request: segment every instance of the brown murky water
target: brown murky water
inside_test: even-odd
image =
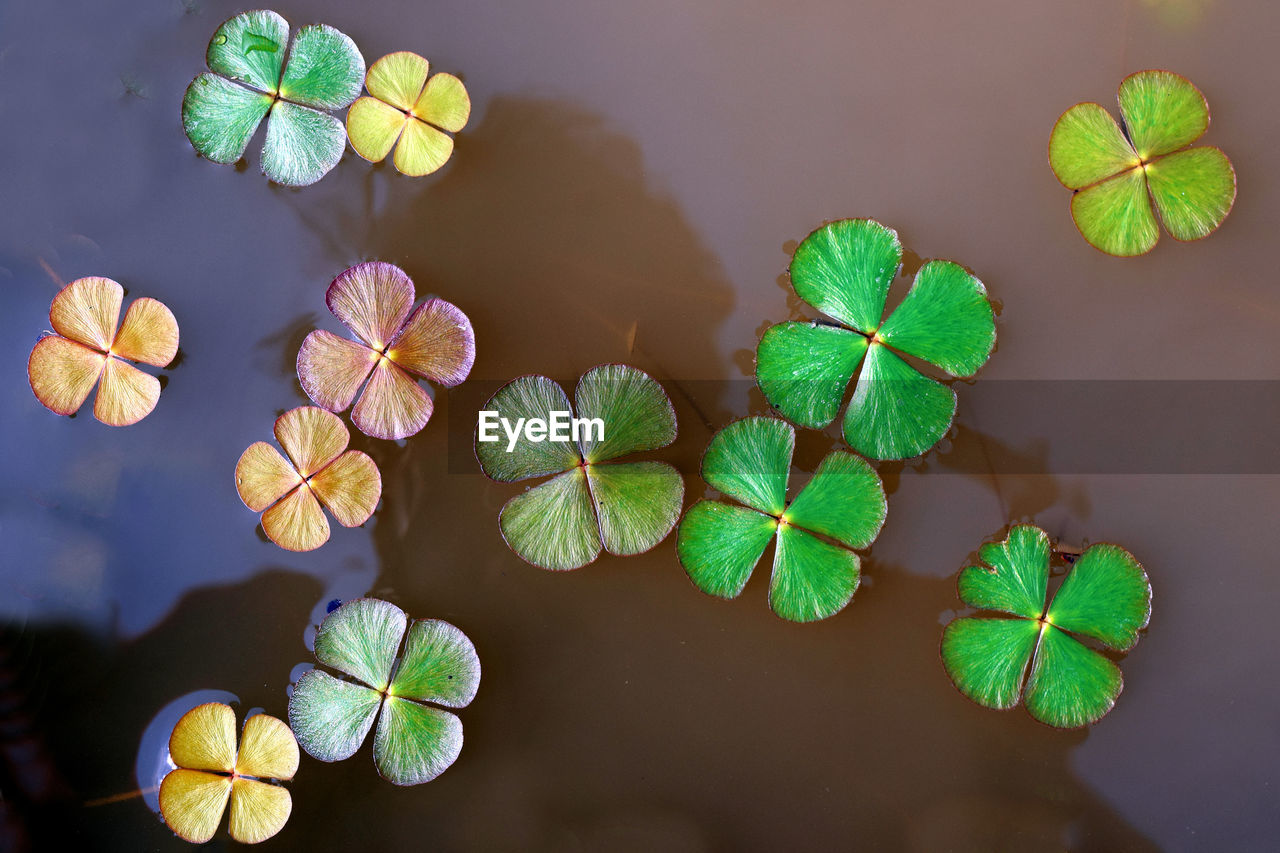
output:
[[[1268,850],[1280,829],[1280,700],[1272,632],[1280,589],[1273,545],[1280,467],[1267,440],[1280,409],[1272,382],[1280,372],[1274,246],[1279,7],[1259,0],[1091,0],[1069,3],[593,2],[277,3],[295,25],[321,19],[351,34],[369,59],[408,48],[465,77],[476,107],[451,166],[418,182],[348,156],[321,184],[300,191],[268,186],[251,145],[247,170],[214,166],[195,157],[181,131],[178,105],[215,26],[241,7],[231,2],[10,2],[0,6],[0,357],[5,485],[0,493],[0,847],[184,850],[140,797],[111,799],[154,783],[164,736],[195,691],[223,691],[277,715],[327,601],[370,593],[461,626],[476,642],[485,670],[458,764],[427,786],[401,791],[377,778],[367,750],[336,766],[305,759],[292,789],[295,815],[270,850],[687,850],[837,848],[900,850]],[[883,466],[891,507],[853,606],[823,624],[795,627],[768,614],[763,570],[732,604],[698,594],[675,562],[673,539],[648,554],[557,576],[521,564],[499,540],[495,514],[516,488],[487,483],[469,459],[465,433],[492,384],[530,371],[571,379],[596,363],[623,359],[655,374],[676,397],[682,435],[668,452],[698,496],[697,460],[716,426],[764,407],[746,372],[761,324],[787,319],[795,304],[778,284],[791,245],[824,219],[861,215],[892,224],[919,257],[952,257],[973,268],[1003,304],[999,349],[974,387],[963,387],[956,435],[922,464]],[[276,412],[304,403],[292,365],[301,338],[316,325],[336,329],[322,302],[330,278],[362,258],[388,259],[471,314],[479,340],[474,383],[438,398],[434,422],[403,446],[357,439],[382,468],[386,497],[374,520],[308,555],[291,555],[258,538],[231,482],[239,452],[268,435]],[[1148,566],[1156,592],[1151,631],[1123,663],[1127,686],[1114,712],[1092,731],[1064,733],[971,704],[952,689],[936,656],[941,627],[957,604],[952,577],[979,543],[1020,517],[1067,539],[1123,542]],[[1104,258],[1078,238],[1043,152],[1056,115],[1080,99],[1111,103],[1122,75],[1146,67],[1172,67],[1204,89],[1215,115],[1208,139],[1231,155],[1242,183],[1236,208],[1217,236],[1129,261]],[[170,305],[182,326],[182,352],[154,415],[128,430],[49,415],[31,397],[23,368],[59,281],[104,274]],[[1144,446],[1116,395],[1089,396],[1101,380],[1216,380],[1164,388],[1162,452],[1131,462],[1060,453],[1077,435]],[[811,471],[830,437],[805,434],[797,466]]]

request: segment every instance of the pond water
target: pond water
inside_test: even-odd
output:
[[[216,25],[242,8],[220,0],[0,4],[0,385],[4,462],[0,509],[0,848],[184,850],[151,809],[167,729],[185,706],[211,695],[279,715],[327,602],[370,593],[464,628],[485,667],[458,764],[430,785],[400,790],[378,779],[367,750],[335,766],[306,759],[292,787],[294,814],[274,849],[673,850],[844,848],[899,850],[1264,850],[1280,831],[1280,689],[1271,634],[1280,586],[1273,548],[1280,465],[1269,439],[1280,410],[1280,297],[1271,256],[1277,218],[1276,3],[1218,0],[1086,0],[1070,3],[598,2],[567,0],[276,4],[295,25],[322,20],[352,35],[368,59],[407,48],[464,77],[475,105],[452,162],[437,176],[412,181],[349,154],[319,185],[297,191],[269,185],[258,173],[259,142],[238,169],[199,160],[182,134],[178,107]],[[852,607],[819,625],[789,625],[768,613],[766,570],[731,604],[697,593],[675,561],[673,537],[649,554],[555,575],[520,563],[498,536],[497,509],[520,488],[486,482],[469,454],[475,410],[500,382],[531,371],[570,380],[598,362],[625,361],[653,373],[673,393],[682,431],[663,457],[683,470],[690,502],[702,493],[697,460],[715,428],[766,407],[750,380],[751,354],[763,326],[799,315],[783,276],[794,243],[827,218],[870,215],[898,229],[915,257],[951,257],[972,268],[1002,304],[998,349],[974,386],[962,385],[956,433],[922,463],[883,466],[891,508]],[[338,329],[322,298],[333,275],[368,257],[391,261],[471,315],[479,344],[472,382],[437,396],[434,421],[406,443],[354,439],[382,468],[385,498],[373,520],[309,554],[290,554],[262,539],[233,487],[235,461],[282,410],[306,403],[293,370],[298,345],[312,327]],[[1069,542],[1115,540],[1144,561],[1156,590],[1150,632],[1122,663],[1127,686],[1114,711],[1092,730],[1065,733],[969,703],[952,688],[937,657],[941,627],[958,607],[953,578],[977,545],[1024,517]],[[1110,105],[1123,75],[1150,66],[1179,70],[1205,91],[1215,119],[1206,139],[1232,157],[1242,188],[1226,225],[1202,244],[1162,243],[1142,260],[1108,259],[1079,239],[1044,152],[1058,113],[1082,99]],[[153,415],[127,430],[47,413],[28,390],[24,364],[61,282],[104,275],[172,307],[182,329],[181,355]],[[810,472],[833,437],[805,433],[796,466]]]

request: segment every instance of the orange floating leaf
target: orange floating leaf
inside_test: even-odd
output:
[[[70,340],[53,334],[40,339],[32,351],[28,365],[28,379],[35,395],[42,405],[60,415],[72,415],[79,409],[101,375],[107,357]]]
[[[96,381],[102,378],[93,412],[99,421],[114,426],[132,425],[153,411],[161,391],[158,379],[131,366],[125,359],[163,367],[170,363],[177,352],[179,332],[176,321],[167,307],[151,298],[139,298],[130,307],[120,331],[116,331],[123,298],[123,287],[108,278],[88,277],[71,282],[55,296],[50,309],[50,323],[57,334],[44,337],[34,347],[28,365],[28,378],[33,391],[42,404],[59,415],[71,415],[80,409]]]
[[[315,494],[337,521],[347,527],[354,527],[364,523],[373,513],[381,494],[381,481],[379,469],[369,456],[359,451],[351,450],[341,455],[312,478],[310,485]]]
[[[161,388],[158,378],[141,371],[125,362],[115,358],[107,358],[95,403],[94,414],[99,421],[112,426],[126,426],[136,423],[153,411],[159,399]]]
[[[330,527],[321,506],[321,501],[341,524],[349,527],[361,525],[370,517],[381,497],[381,477],[376,465],[367,454],[353,449],[343,452],[349,441],[349,432],[338,416],[317,407],[299,407],[279,416],[275,426],[276,437],[288,454],[288,460],[267,442],[256,442],[244,451],[237,464],[236,483],[241,500],[254,512],[263,511],[261,521],[265,534],[280,547],[293,551],[310,551],[323,545],[329,539]]]

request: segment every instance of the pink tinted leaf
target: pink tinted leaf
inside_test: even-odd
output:
[[[453,304],[434,297],[422,304],[412,315],[397,335],[387,353],[388,357],[407,370],[448,387],[460,384],[467,376],[475,362],[475,341],[473,328],[467,316]]]
[[[379,358],[377,354],[364,344],[344,338],[323,330],[315,330],[308,335],[299,351],[297,362],[298,377],[304,391],[314,403],[332,412],[339,412],[349,408],[360,388]]]
[[[410,278],[397,266],[383,262],[367,262],[349,268],[334,279],[327,292],[326,301],[331,312],[369,346],[381,352],[400,328],[414,300],[414,287]]]
[[[433,410],[432,400],[411,376],[392,362],[384,358],[374,370],[368,384],[352,411],[352,422],[364,433],[376,438],[391,440],[404,438],[415,434],[425,426]]]

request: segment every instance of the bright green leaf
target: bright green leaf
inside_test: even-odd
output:
[[[385,690],[390,680],[391,670],[406,630],[407,618],[404,612],[393,604],[376,599],[357,599],[344,604],[328,615],[317,632],[315,646],[317,660],[363,682],[378,691]]]
[[[1149,164],[1146,168],[1148,186],[1161,220],[1168,231],[1175,239],[1185,241],[1201,239],[1217,229],[1233,206],[1236,194],[1236,179],[1233,167],[1225,154],[1215,147],[1207,146],[1193,148],[1167,155]]]
[[[825,542],[802,530],[784,523],[778,531],[776,551],[769,596],[770,607],[779,617],[798,622],[815,621],[829,617],[844,608],[850,601],[858,585],[860,560],[855,553]]]
[[[272,96],[251,90],[214,74],[202,73],[188,87],[183,100],[182,117],[184,129],[193,146],[199,154],[216,163],[233,164],[243,156],[249,142],[272,104]]]
[[[749,417],[727,425],[714,436],[705,453],[702,462],[702,474],[705,481],[723,494],[759,511],[778,517],[785,507],[786,492],[795,440],[794,428],[777,418]]]
[[[588,430],[579,441],[583,456],[590,464],[634,453],[665,447],[675,440],[677,431],[675,411],[662,386],[645,373],[633,367],[619,364],[604,364],[587,371],[580,379],[575,392],[578,417],[586,419],[600,419],[605,425],[603,440],[599,440],[596,432]]]
[[[1029,619],[967,618],[954,619],[944,630],[941,652],[944,667],[956,686],[966,697],[983,706],[996,709],[1007,709],[1016,706],[1021,695],[1024,677],[1041,629],[1041,623]]]
[[[1207,103],[1200,91],[1186,78],[1168,71],[1152,70],[1134,73],[1125,78],[1120,85],[1118,101],[1129,137],[1141,160],[1148,161],[1155,157],[1175,151],[1190,144],[1203,135],[1209,125],[1209,112]]]
[[[1114,119],[1101,105],[1094,103],[1081,103],[1070,108],[1059,118],[1051,134],[1049,146],[1049,162],[1058,180],[1071,189],[1080,189],[1139,165],[1140,160]]]
[[[854,550],[868,547],[878,535],[886,517],[887,505],[882,483],[877,473],[866,461],[852,453],[836,450],[824,458],[812,478],[783,514],[783,520],[799,527],[831,538]]]
[[[450,623],[439,620],[419,620],[412,623],[407,634],[401,661],[388,691],[389,695],[456,708],[464,707],[471,702],[477,691],[480,678],[480,663],[473,644],[465,634]]]
[[[704,500],[690,508],[681,522],[677,540],[677,552],[680,563],[694,584],[706,593],[723,598],[733,598],[739,595],[776,530],[778,523],[775,518],[750,509]]]
[[[787,322],[770,327],[761,338],[757,353],[757,381],[764,396],[772,406],[788,419],[802,426],[817,429],[825,427],[835,419],[845,392],[868,346],[868,337],[838,326],[799,322]]]
[[[269,94],[275,94],[280,80],[289,34],[289,25],[280,15],[267,9],[241,13],[224,22],[215,32],[207,48],[206,61],[209,69],[217,74],[239,81]]]
[[[1072,216],[1082,236],[1097,249],[1112,255],[1128,257],[1144,254],[1152,249],[1158,241],[1159,233],[1147,193],[1146,179],[1142,168],[1136,168],[1076,193],[1071,200]]]
[[[1113,662],[1059,630],[1050,626],[1043,631],[1025,691],[1026,707],[1033,717],[1049,725],[1061,728],[1075,728],[1093,723],[1110,711],[1123,686],[1121,672]]]
[[[293,102],[323,110],[335,110],[347,107],[359,96],[364,81],[365,65],[363,57],[355,44],[348,36],[323,23],[301,27],[294,38],[279,86],[280,96]]]
[[[679,473],[667,463],[651,461],[638,463],[594,464],[587,467],[587,475],[605,549],[615,555],[633,555],[648,551],[669,535],[680,516],[684,492],[683,481]]]
[[[340,680],[320,670],[310,670],[300,677],[289,700],[288,710],[289,724],[303,750],[318,760],[332,762],[347,759],[360,748],[373,724],[382,700],[380,692],[352,683]]]
[[[463,737],[461,720],[453,713],[388,696],[380,716],[374,741],[374,761],[379,773],[388,781],[401,786],[415,785],[431,781],[455,762],[462,748]]]
[[[286,186],[306,186],[316,182],[336,166],[341,158],[346,142],[346,132],[341,122],[329,114],[279,99],[272,107],[267,125],[267,133],[262,156],[262,172],[268,179]]]
[[[549,420],[551,411],[572,411],[567,395],[557,383],[544,376],[522,376],[503,386],[485,405],[482,411],[494,412],[520,431],[520,436],[511,452],[507,451],[509,440],[500,425],[494,430],[499,439],[491,442],[480,442],[478,430],[475,442],[475,453],[486,476],[500,482],[512,482],[565,471],[577,466],[581,459],[573,442],[531,442],[523,437],[523,430],[517,424],[532,418]]]
[[[601,549],[601,537],[583,469],[574,468],[509,500],[500,511],[499,523],[502,534],[509,547],[521,558],[538,567],[557,571],[577,569],[595,560]]]
[[[935,364],[953,376],[968,377],[976,373],[990,356],[995,342],[994,312],[982,283],[961,266],[953,262],[935,260],[927,263],[920,269],[909,292],[877,333],[880,338],[898,350]]]
[[[1051,545],[1047,535],[1040,529],[1031,525],[1020,525],[1012,528],[1004,541],[984,544],[978,553],[985,566],[971,566],[964,569],[959,576],[958,591],[960,599],[970,607],[1007,613],[1030,619],[1038,619],[1044,611],[1050,567]]]
[[[952,389],[920,373],[883,345],[871,344],[843,423],[844,440],[855,450],[868,457],[882,460],[910,458],[922,454],[939,441],[950,427],[956,408],[956,395]]]
[[[1079,557],[1054,598],[1047,615],[1048,621],[1061,629],[1095,638],[1109,647],[1121,651],[1131,648],[1137,641],[1139,631],[1147,626],[1151,610],[1151,587],[1145,571],[1133,555],[1124,549],[1110,544],[1098,544],[1090,547]]]
[[[889,287],[901,264],[902,248],[896,232],[871,219],[847,219],[824,225],[805,238],[797,248],[790,266],[791,283],[799,297],[818,310],[848,326],[869,335],[879,326]]]

